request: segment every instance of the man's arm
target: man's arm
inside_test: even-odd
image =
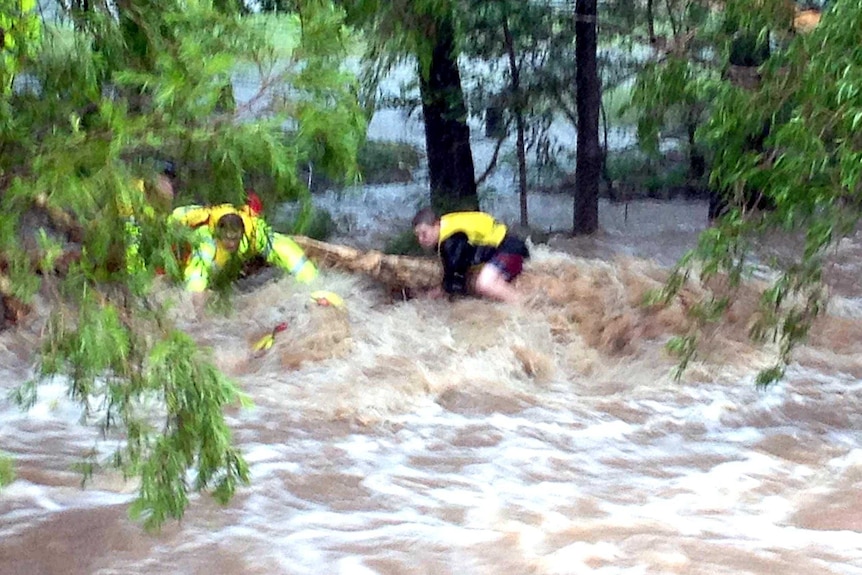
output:
[[[299,283],[309,283],[317,277],[318,271],[314,264],[308,259],[300,246],[287,235],[275,232],[271,228],[262,218],[257,217],[254,222],[255,226],[253,250],[263,256],[269,264],[278,266],[293,276]]]
[[[465,233],[459,232],[444,240],[440,245],[440,256],[442,261],[444,274],[443,283],[443,289],[449,294],[466,294],[467,288],[466,275],[472,261],[472,248]]]
[[[184,269],[184,274],[185,286],[188,291],[195,292],[202,292],[206,290],[208,286],[210,273],[215,264],[215,260],[217,247],[215,240],[209,232],[204,227],[197,235],[195,246]]]

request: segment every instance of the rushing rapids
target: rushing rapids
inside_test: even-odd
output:
[[[676,383],[663,344],[684,327],[684,302],[662,311],[642,308],[641,295],[660,284],[675,253],[691,238],[691,229],[651,228],[648,216],[632,239],[609,232],[592,240],[535,246],[528,275],[543,277],[520,309],[472,299],[454,301],[398,300],[369,275],[325,269],[319,285],[301,289],[284,278],[238,295],[229,316],[195,315],[185,294],[163,285],[159,295],[176,301],[176,322],[212,351],[218,365],[236,380],[255,405],[230,410],[229,421],[252,470],[252,483],[223,508],[205,496],[195,498],[184,519],[151,536],[125,516],[137,485],[105,470],[83,488],[74,464],[93,449],[106,455],[117,445],[80,421],[81,411],[66,398],[63,380],[43,383],[37,405],[26,413],[5,401],[0,412],[0,446],[15,456],[18,479],[0,493],[0,573],[9,574],[223,573],[228,574],[663,573],[862,574],[862,505],[858,496],[862,467],[859,430],[862,425],[862,308],[853,278],[859,274],[859,240],[843,243],[829,273],[836,292],[827,318],[818,325],[783,382],[762,392],[753,386],[753,373],[770,359],[769,350],[751,346],[746,337],[754,296],[744,293],[727,326],[711,334],[701,359]],[[43,315],[38,312],[16,329],[0,333],[0,373],[6,391],[30,377]],[[313,304],[308,293],[320,287],[339,293],[348,304],[345,310]],[[265,354],[253,354],[252,343],[281,322],[288,325]]]

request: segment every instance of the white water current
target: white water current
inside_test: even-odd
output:
[[[228,410],[235,439],[251,466],[252,483],[223,508],[206,496],[194,496],[185,518],[149,535],[125,516],[137,485],[104,471],[82,490],[74,465],[93,448],[107,455],[116,444],[80,422],[81,411],[68,400],[63,380],[43,384],[37,405],[27,413],[0,399],[0,447],[14,456],[18,479],[0,492],[0,575],[216,574],[221,575],[453,575],[862,574],[862,313],[857,285],[862,245],[858,238],[842,243],[829,273],[836,291],[829,315],[799,352],[784,381],[763,391],[755,388],[752,375],[767,362],[766,352],[747,343],[744,307],[679,382],[673,381],[663,344],[681,325],[677,312],[649,314],[636,305],[643,291],[654,286],[707,222],[703,202],[601,204],[601,230],[593,239],[554,239],[549,246],[535,246],[528,268],[554,280],[517,309],[478,300],[392,302],[372,280],[325,269],[318,286],[338,292],[347,300],[347,312],[311,305],[307,290],[284,278],[237,296],[231,316],[195,316],[184,294],[167,285],[162,293],[176,299],[175,321],[214,352],[216,363],[234,378],[255,406]],[[375,245],[375,230],[390,231],[407,225],[424,192],[421,183],[320,196],[317,201],[336,215],[341,239]],[[0,333],[0,391],[4,393],[30,377],[43,317],[38,313],[19,328]],[[571,220],[571,198],[534,195],[530,208],[536,227],[564,228]],[[482,207],[511,222],[517,215],[517,199],[503,175],[497,193]],[[281,320],[290,325],[264,357],[253,358],[248,344]],[[394,132],[411,119],[387,124]]]

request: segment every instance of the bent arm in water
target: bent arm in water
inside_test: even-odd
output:
[[[209,284],[210,273],[216,264],[216,254],[217,248],[215,240],[211,235],[201,233],[199,237],[184,269],[184,278],[186,290],[193,292],[202,292],[206,290]]]
[[[271,264],[279,267],[293,275],[296,280],[301,283],[309,283],[317,277],[318,271],[315,265],[308,259],[300,246],[287,235],[272,231],[266,223],[258,219],[256,236],[260,245],[257,251]]]
[[[459,232],[444,240],[439,247],[439,251],[444,271],[443,288],[448,294],[466,294],[467,290],[466,276],[472,260],[472,248],[465,233]]]

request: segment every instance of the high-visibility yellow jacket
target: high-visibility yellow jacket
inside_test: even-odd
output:
[[[259,255],[269,263],[277,266],[290,273],[301,283],[308,283],[317,277],[317,269],[311,261],[307,259],[299,245],[288,236],[274,231],[261,217],[255,215],[245,206],[238,208],[230,204],[222,204],[215,206],[186,206],[175,209],[171,216],[171,220],[195,228],[192,251],[185,265],[184,276],[186,288],[190,291],[199,292],[207,289],[212,274],[222,269],[233,255],[221,248],[214,235],[216,224],[222,216],[233,213],[241,216],[244,226],[244,232],[235,255],[243,261]]]
[[[443,288],[450,293],[464,293],[466,289],[466,275],[470,268],[489,261],[499,252],[518,254],[525,258],[529,257],[529,252],[523,240],[509,233],[506,225],[498,221],[492,216],[483,212],[453,212],[440,217],[440,233],[438,241],[438,252],[442,261],[444,272]]]
[[[443,215],[440,219],[440,232],[439,245],[460,231],[467,236],[467,240],[474,246],[484,246],[497,247],[503,240],[507,232],[507,227],[485,212],[455,212]]]

